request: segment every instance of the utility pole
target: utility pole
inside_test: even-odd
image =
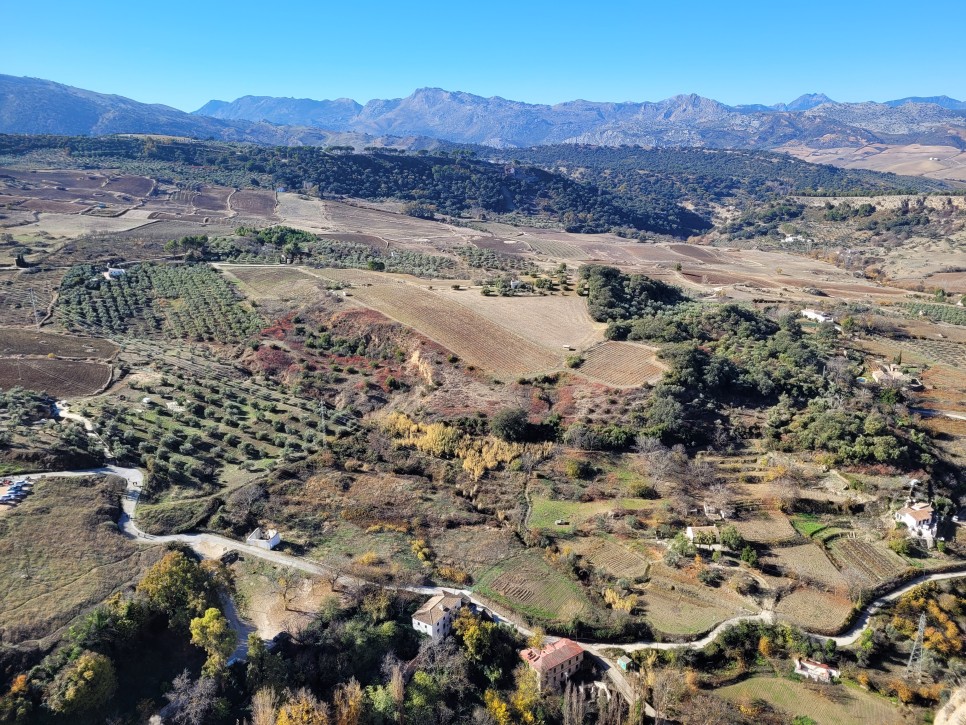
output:
[[[921,682],[924,650],[923,646],[924,636],[924,632],[926,625],[926,615],[924,611],[920,616],[917,634],[910,655],[906,670],[906,676],[909,677],[915,674],[917,681]]]

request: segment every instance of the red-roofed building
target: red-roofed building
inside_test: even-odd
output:
[[[538,685],[541,691],[548,688],[554,690],[562,688],[563,684],[579,669],[585,654],[584,648],[570,639],[562,638],[548,644],[539,650],[531,648],[526,649],[521,652],[521,658],[538,674]]]
[[[829,683],[834,679],[840,677],[840,672],[838,669],[811,659],[799,657],[795,659],[795,674],[820,682]]]

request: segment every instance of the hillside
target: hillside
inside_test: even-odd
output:
[[[74,162],[87,156],[94,165],[116,160],[129,164],[160,162],[175,165],[187,180],[210,183],[236,174],[247,181],[260,175],[274,185],[294,189],[312,189],[321,196],[346,196],[372,200],[391,199],[409,202],[409,214],[433,219],[438,212],[452,217],[514,214],[521,217],[541,218],[555,222],[571,232],[594,233],[613,231],[630,237],[654,232],[683,238],[709,230],[711,222],[667,200],[613,192],[537,168],[488,162],[473,158],[473,152],[403,154],[374,151],[364,154],[346,153],[352,147],[337,147],[329,151],[309,146],[296,148],[121,137],[96,138],[45,136],[0,136],[0,155],[48,154],[48,158],[67,152]]]

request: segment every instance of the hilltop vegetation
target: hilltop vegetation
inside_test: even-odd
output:
[[[679,206],[607,190],[536,168],[496,164],[476,159],[473,152],[393,153],[378,149],[364,154],[350,153],[351,148],[237,146],[210,142],[132,138],[24,137],[0,136],[0,155],[52,150],[69,153],[74,160],[88,158],[102,164],[108,160],[145,161],[172,163],[191,180],[211,182],[220,178],[217,174],[248,173],[253,180],[269,178],[274,185],[292,189],[311,189],[322,195],[350,196],[366,199],[394,199],[413,203],[416,214],[432,217],[436,212],[456,217],[514,213],[551,218],[569,231],[591,233],[614,231],[631,236],[646,232],[684,237],[710,229],[709,222]]]

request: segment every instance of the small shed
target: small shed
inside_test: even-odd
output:
[[[269,550],[274,549],[281,541],[279,532],[274,529],[264,529],[258,527],[246,537],[246,543],[250,545]]]
[[[625,672],[630,671],[634,669],[634,663],[632,659],[625,655],[617,658],[617,664],[620,669]]]

